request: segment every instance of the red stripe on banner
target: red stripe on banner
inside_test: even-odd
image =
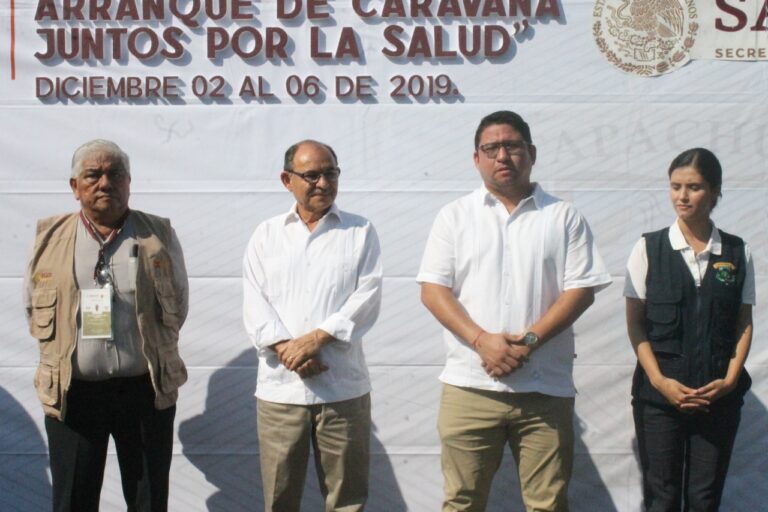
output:
[[[11,79],[15,80],[16,75],[15,64],[15,0],[10,0],[10,32],[11,36],[10,49]]]

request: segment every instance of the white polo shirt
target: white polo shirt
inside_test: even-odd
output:
[[[538,184],[534,184],[533,194],[521,202],[512,214],[484,187],[447,205],[439,212],[430,233],[417,280],[451,288],[472,319],[486,331],[521,334],[546,313],[562,292],[568,289],[594,287],[596,291],[610,285],[611,279],[594,245],[592,234],[586,221],[572,205],[544,192]],[[569,327],[536,350],[526,365],[499,380],[488,376],[482,367],[480,357],[469,345],[446,329],[443,334],[448,358],[440,380],[451,385],[504,392],[538,392],[554,396],[575,396],[572,373],[575,354],[573,330]]]
[[[245,254],[243,276],[244,295],[243,314],[245,329],[259,353],[259,364],[256,397],[272,402],[303,405],[341,401],[361,396],[370,391],[370,381],[362,346],[362,336],[372,327],[379,313],[381,297],[382,270],[378,237],[371,223],[362,217],[341,211],[334,205],[311,232],[298,216],[295,205],[288,213],[276,216],[260,224],[250,239]],[[318,327],[337,339],[323,346],[319,356],[329,370],[310,378],[303,379],[283,366],[270,346],[281,340],[290,339],[306,334]]]
[[[694,280],[696,287],[700,286],[703,277],[708,267],[710,254],[720,255],[722,250],[721,238],[718,230],[713,224],[710,238],[705,249],[698,254],[689,246],[676,220],[669,228],[668,235],[672,248],[680,253]],[[648,265],[645,237],[641,237],[633,248],[627,263],[624,296],[629,298],[646,299],[646,280]],[[745,241],[745,258],[746,264],[744,284],[742,290],[742,304],[756,305],[754,266],[749,247]]]

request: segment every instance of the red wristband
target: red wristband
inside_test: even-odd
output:
[[[475,337],[470,343],[470,344],[473,348],[477,348],[477,343],[482,335],[487,333],[482,328]]]

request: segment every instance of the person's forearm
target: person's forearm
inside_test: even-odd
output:
[[[472,343],[483,330],[478,324],[474,322],[467,312],[454,295],[451,289],[443,286],[431,283],[421,283],[421,298],[422,302],[444,327],[454,334],[468,343]]]
[[[739,312],[737,332],[740,334],[733,354],[729,362],[727,373],[725,379],[728,385],[735,387],[745,363],[751,346],[753,332],[752,313],[752,305],[743,304]]]
[[[638,361],[648,377],[651,384],[657,387],[660,379],[664,377],[660,370],[658,363],[649,341],[648,342],[645,326],[645,304],[642,300],[628,297],[626,300],[626,316],[628,336],[638,359]]]
[[[563,291],[555,302],[542,317],[526,329],[533,332],[538,336],[540,344],[549,340],[573,324],[594,301],[594,292],[593,288],[576,288]]]

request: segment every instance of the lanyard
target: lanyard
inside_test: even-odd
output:
[[[97,282],[97,278],[100,270],[106,266],[105,253],[108,248],[119,235],[131,210],[128,210],[119,221],[118,226],[109,233],[105,239],[94,229],[91,221],[87,217],[81,209],[80,214],[80,218],[91,237],[98,242],[100,247],[98,252],[97,261],[93,274],[94,282]]]

